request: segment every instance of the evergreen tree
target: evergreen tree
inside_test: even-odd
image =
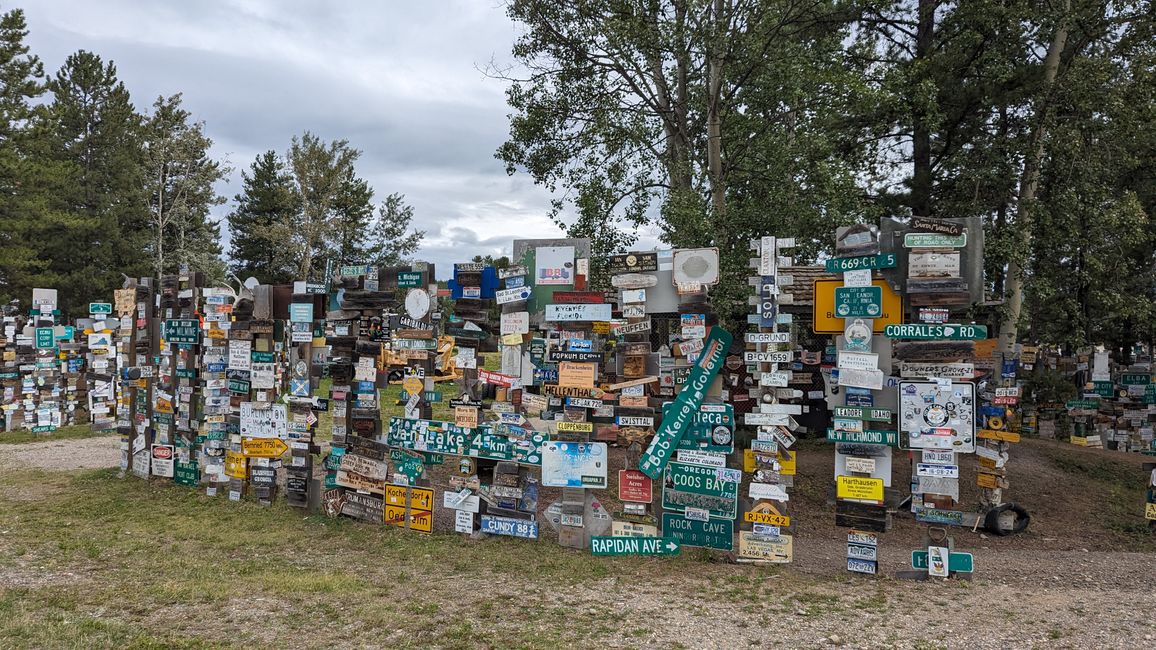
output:
[[[368,261],[370,229],[374,211],[372,203],[374,192],[366,180],[358,177],[353,168],[349,167],[346,171],[332,205],[331,226],[325,238],[325,248],[315,251],[317,257],[331,257],[334,265],[364,263]]]
[[[181,94],[176,94],[168,98],[158,97],[144,126],[145,156],[144,190],[152,240],[150,249],[154,273],[158,275],[175,272],[185,265],[191,270],[205,272],[211,280],[223,280],[225,267],[220,257],[220,225],[210,217],[210,209],[226,200],[216,192],[214,184],[223,179],[231,170],[228,166],[212,159],[208,153],[213,141],[205,135],[203,122],[190,122],[191,114],[181,107]]]
[[[145,217],[141,201],[141,120],[123,83],[118,80],[115,65],[90,52],[80,51],[70,56],[48,85],[54,99],[47,109],[48,136],[39,143],[44,146],[39,155],[45,161],[53,161],[47,203],[51,209],[40,222],[42,251],[54,286],[59,290],[62,309],[69,311],[78,309],[96,297],[106,296],[121,283],[121,274],[143,275],[149,267],[142,251],[147,234]]]
[[[45,265],[43,259],[38,259],[37,215],[40,210],[35,194],[37,167],[34,160],[29,159],[29,139],[34,137],[34,110],[32,103],[45,92],[43,65],[23,41],[28,33],[23,11],[16,9],[0,14],[0,300],[21,299],[27,304],[38,273]]]
[[[376,220],[371,238],[370,259],[372,263],[384,266],[396,266],[407,262],[410,256],[417,251],[425,235],[425,231],[410,228],[415,215],[413,207],[405,203],[405,196],[397,192],[388,196],[378,208]]]
[[[236,206],[227,216],[231,236],[230,259],[232,272],[242,279],[252,276],[257,277],[262,283],[279,284],[290,282],[296,277],[295,260],[287,259],[285,249],[272,238],[270,230],[275,224],[296,219],[300,205],[291,176],[283,159],[273,149],[257,156],[247,172],[242,170],[242,191],[235,196]]]

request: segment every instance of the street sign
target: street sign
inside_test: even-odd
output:
[[[734,519],[737,514],[738,482],[726,479],[719,468],[674,462],[667,465],[663,483],[662,506],[665,510],[680,512],[690,508],[699,508],[707,510],[711,516]]]
[[[974,572],[974,558],[971,553],[955,552],[951,552],[949,556],[948,567],[948,571],[953,572],[970,573]],[[928,569],[928,552],[925,550],[916,550],[912,552],[912,566],[916,569]]]
[[[851,418],[870,421],[890,422],[892,414],[890,410],[883,408],[864,407],[852,406],[836,406],[833,410],[833,417],[838,418]]]
[[[38,349],[50,349],[55,347],[54,328],[50,327],[43,328],[35,328],[35,347]]]
[[[112,303],[89,303],[89,314],[112,314]]]
[[[846,328],[845,316],[836,313],[835,289],[843,288],[843,280],[832,279],[814,281],[813,328],[816,333],[843,334]],[[872,329],[875,334],[882,333],[886,325],[902,323],[903,315],[902,299],[884,279],[873,280],[873,286],[881,290],[881,313],[872,318]]]
[[[866,287],[835,287],[835,316],[839,318],[879,318],[882,314],[882,288],[875,286]]]
[[[200,325],[198,320],[191,319],[164,320],[164,339],[170,343],[196,344],[200,342]]]
[[[662,519],[662,532],[665,537],[677,540],[681,545],[712,548],[729,551],[733,549],[733,521],[712,518],[707,521],[701,521],[689,519],[681,515],[672,513],[664,513]]]
[[[655,556],[677,555],[681,549],[678,542],[672,538],[654,537],[618,537],[596,536],[590,538],[592,555],[599,556],[642,555]]]
[[[242,454],[246,457],[253,457],[276,458],[289,451],[289,447],[279,438],[243,438],[241,442]]]
[[[947,324],[926,324],[887,325],[884,330],[884,336],[895,339],[940,340],[982,340],[988,338],[988,330],[986,326],[980,325]]]
[[[849,431],[837,430],[829,428],[826,435],[827,442],[841,442],[895,446],[898,446],[898,431],[877,431],[873,430],[857,431]]]
[[[906,233],[904,237],[904,247],[909,248],[961,248],[967,245],[967,232],[957,235],[949,235],[934,233]]]
[[[839,273],[864,269],[883,269],[895,267],[897,262],[895,254],[891,253],[886,254],[828,259],[825,263],[827,273]]]

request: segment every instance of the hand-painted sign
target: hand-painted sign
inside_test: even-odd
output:
[[[612,316],[612,305],[608,304],[546,304],[544,320],[552,322],[601,321],[609,321]]]
[[[707,389],[722,366],[732,341],[732,334],[716,326],[712,328],[699,361],[692,370],[688,380],[673,403],[671,409],[672,417],[666,418],[641,458],[639,469],[654,480],[661,476],[671,454],[691,424],[704,398]]]
[[[760,535],[751,531],[739,531],[739,549],[737,556],[739,561],[747,560],[759,562],[776,563],[788,563],[792,560],[793,550],[793,536],[781,534],[777,536]]]

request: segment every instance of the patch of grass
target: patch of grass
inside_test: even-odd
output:
[[[100,437],[117,435],[117,431],[94,431],[89,424],[76,425],[61,427],[52,432],[42,433],[35,433],[30,430],[17,430],[0,432],[0,444],[20,444],[35,442]]]

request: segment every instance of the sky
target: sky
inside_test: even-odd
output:
[[[344,138],[363,152],[357,171],[376,191],[376,201],[399,191],[415,209],[415,225],[428,233],[416,258],[437,264],[439,277],[447,277],[454,261],[464,261],[476,254],[509,254],[513,238],[560,237],[563,233],[547,216],[551,196],[525,173],[507,176],[504,164],[492,155],[508,134],[505,84],[481,72],[491,61],[507,65],[517,30],[499,0],[435,0],[428,2],[385,0],[178,0],[145,2],[138,0],[35,0],[23,3],[30,30],[28,42],[50,73],[56,71],[70,53],[82,48],[114,61],[139,110],[145,110],[157,96],[183,93],[184,105],[214,141],[214,156],[227,159],[235,170],[219,190],[231,202],[214,212],[219,219],[228,212],[241,184],[240,171],[268,148],[285,153],[292,137],[308,130],[327,140]],[[654,237],[642,236],[636,251],[654,247]]]

